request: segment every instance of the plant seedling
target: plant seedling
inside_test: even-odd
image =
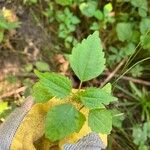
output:
[[[2,42],[4,38],[4,34],[5,30],[9,30],[19,27],[19,24],[21,23],[17,22],[11,22],[7,21],[7,20],[4,16],[2,12],[0,10],[1,15],[0,13],[0,44]]]
[[[99,37],[99,33],[96,31],[91,35],[90,35],[80,43],[79,43],[73,48],[72,53],[69,57],[70,65],[76,75],[80,79],[80,84],[79,89],[72,90],[71,80],[64,76],[56,73],[52,73],[48,72],[43,73],[36,70],[35,73],[38,76],[39,80],[33,87],[33,95],[37,103],[44,103],[48,101],[53,97],[56,97],[58,101],[64,101],[64,103],[54,106],[49,110],[46,117],[45,126],[45,133],[46,137],[50,139],[51,141],[55,141],[60,140],[74,133],[78,133],[84,124],[85,120],[88,120],[88,124],[92,131],[98,133],[109,134],[112,128],[112,112],[105,107],[118,99],[111,95],[111,89],[109,84],[104,88],[88,87],[83,90],[81,90],[82,83],[97,77],[104,71],[105,67],[105,62],[104,53],[102,50],[102,45]],[[81,111],[85,108],[88,112],[88,116],[85,116]],[[69,99],[69,101],[66,100]]]

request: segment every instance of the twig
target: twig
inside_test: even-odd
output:
[[[106,79],[105,79],[103,83],[101,83],[101,87],[103,87],[106,83],[110,81],[118,71],[125,62],[126,60],[126,58],[122,60],[117,66],[114,70],[114,71],[110,73]]]
[[[140,79],[135,78],[127,76],[122,76],[122,78],[120,79],[131,81],[135,83],[142,84],[143,85],[150,86],[150,82],[148,81],[147,81]],[[104,75],[108,75],[108,76],[112,73],[107,73],[109,72],[105,73],[104,74]],[[120,75],[116,74],[112,77],[117,77]]]
[[[22,86],[24,87],[21,87],[17,89],[10,92],[4,93],[4,94],[0,96],[0,100],[1,99],[12,96],[12,95],[17,94],[21,92],[25,91],[26,87],[27,86]]]

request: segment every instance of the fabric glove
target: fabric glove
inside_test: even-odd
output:
[[[59,141],[60,142],[51,142],[46,138],[44,136],[44,127],[45,117],[48,111],[51,107],[62,103],[62,101],[58,101],[56,98],[52,98],[51,100],[46,103],[42,104],[41,103],[35,104],[33,99],[31,96],[26,99],[24,104],[20,107],[15,109],[8,117],[4,123],[0,125],[0,150],[54,150],[61,150],[59,149],[66,150],[98,150],[105,149],[107,145],[107,135],[92,133],[88,125],[87,120],[84,124],[79,133],[74,133],[64,139]],[[84,109],[81,111],[86,117],[87,111],[88,110]]]

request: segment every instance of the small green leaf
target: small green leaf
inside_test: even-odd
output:
[[[80,22],[79,18],[75,16],[74,15],[71,19],[72,24],[79,24]]]
[[[37,61],[35,64],[36,68],[40,71],[49,71],[49,69],[50,71],[49,66],[46,62],[42,61]]]
[[[17,82],[17,79],[18,81],[17,77],[11,74],[8,74],[8,76],[7,74],[5,78],[9,83],[14,84]]]
[[[63,6],[70,5],[71,5],[73,0],[55,0],[57,4],[59,4]]]
[[[143,126],[143,130],[144,134],[148,137],[146,138],[150,138],[150,121],[146,122],[145,122]]]
[[[112,96],[112,95],[105,91],[101,89],[95,88],[87,88],[86,90],[79,93],[79,98],[83,104],[87,107],[91,109],[99,108],[103,108],[104,107],[103,104],[106,105],[110,104],[109,103],[117,100],[118,99]]]
[[[50,73],[46,72],[47,73],[42,73],[36,70],[35,73],[40,79],[40,82],[42,85],[43,86],[48,90],[48,92],[53,94],[53,96],[56,96],[58,98],[63,98],[69,95],[71,91],[71,80],[70,80],[66,77],[62,75],[54,73]]]
[[[147,34],[143,35],[141,35],[140,39],[142,47],[145,49],[150,49],[150,29],[149,32]]]
[[[35,83],[33,87],[32,94],[35,99],[36,102],[39,103],[44,103],[51,99],[53,96],[47,89],[48,88],[45,88],[40,82],[36,82],[38,83]]]
[[[133,5],[133,6],[138,8],[138,12],[141,17],[145,17],[147,15],[148,5],[147,0],[130,0],[132,5]]]
[[[70,56],[70,63],[71,67],[77,76],[81,81],[86,81],[96,77],[100,75],[103,71],[105,67],[105,62],[104,53],[102,50],[102,45],[99,37],[99,33],[96,31],[91,35],[89,35],[87,39],[85,39],[80,43],[79,43],[73,48],[72,53]]]
[[[144,67],[140,65],[137,65],[131,69],[130,72],[131,73],[133,77],[139,77],[143,74],[144,68]]]
[[[90,30],[94,30],[95,31],[100,29],[100,24],[96,22],[93,22],[91,26],[90,25]]]
[[[27,65],[26,63],[24,70],[29,73],[30,72],[33,70],[33,64],[32,63],[28,63]]]
[[[81,128],[82,127],[85,120],[85,118],[82,113],[79,112],[73,105],[69,104],[61,104],[63,105],[58,105],[51,108],[46,117],[45,132],[46,137],[52,141],[56,141],[62,139],[75,132],[79,132]]]
[[[97,3],[92,1],[88,2],[86,2],[85,4],[85,2],[80,4],[79,8],[82,14],[88,17],[90,17],[94,16],[95,10],[96,12]]]
[[[12,29],[19,27],[20,26],[20,22],[7,22],[3,16],[1,14],[0,17],[0,29],[9,29],[7,30]]]
[[[138,7],[138,12],[141,17],[146,17],[147,15],[147,9],[139,8]]]
[[[122,123],[125,118],[125,115],[117,110],[118,109],[114,109],[110,112],[112,112],[112,116],[113,116],[112,122],[113,126],[120,128],[122,127]]]
[[[146,142],[147,138],[147,137],[144,133],[142,129],[143,128],[139,126],[135,126],[134,128],[133,126],[133,131],[132,135],[134,139],[133,140],[134,143],[138,145],[140,144],[144,144]]]
[[[105,109],[92,109],[94,110],[90,110],[88,118],[88,123],[92,131],[99,133],[108,134],[109,134],[112,128],[112,117],[111,112]]]
[[[8,109],[8,103],[6,102],[0,102],[0,114],[4,112],[4,111]]]
[[[108,83],[101,89],[105,91],[106,91],[106,92],[111,94],[112,88],[111,84],[109,83]]]
[[[120,41],[130,41],[132,37],[133,30],[132,29],[132,24],[131,23],[121,22],[123,23],[118,23],[116,27],[116,30],[118,38]]]
[[[113,4],[109,3],[105,5],[104,8],[104,15],[107,16],[108,16],[108,15],[113,9],[112,5]]]
[[[121,48],[120,51],[122,51],[124,54],[124,56],[128,56],[133,54],[135,52],[136,48],[134,44],[133,43],[130,43],[126,44],[126,46]]]
[[[140,23],[140,30],[142,34],[146,34],[149,30],[150,32],[150,18],[146,17],[148,18],[143,18]]]
[[[99,20],[103,20],[104,17],[102,12],[100,10],[96,10],[94,13],[94,17]]]

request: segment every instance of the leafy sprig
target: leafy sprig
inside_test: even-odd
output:
[[[53,97],[57,97],[58,101],[62,100],[62,101],[69,97],[71,103],[65,102],[62,104],[52,107],[48,112],[46,117],[45,126],[45,133],[46,137],[53,141],[59,140],[64,138],[75,132],[79,132],[83,125],[86,119],[88,119],[88,124],[92,131],[99,133],[109,134],[112,128],[112,115],[110,110],[106,109],[106,106],[113,102],[117,100],[114,96],[111,95],[110,85],[102,89],[93,87],[87,88],[83,90],[78,90],[73,95],[72,92],[71,80],[64,76],[55,73],[51,73],[47,72],[43,73],[36,70],[35,73],[38,76],[39,80],[33,87],[33,95],[35,98],[36,102],[44,103],[49,100]],[[104,71],[105,67],[105,62],[104,53],[102,49],[102,45],[99,37],[99,33],[96,31],[91,35],[90,35],[80,43],[79,43],[73,48],[72,53],[69,58],[70,63],[71,67],[76,75],[80,80],[80,86],[84,82],[92,79],[100,75]],[[88,117],[84,116],[81,112],[82,106],[89,110]],[[76,107],[76,103],[80,103],[81,107],[80,108]]]

